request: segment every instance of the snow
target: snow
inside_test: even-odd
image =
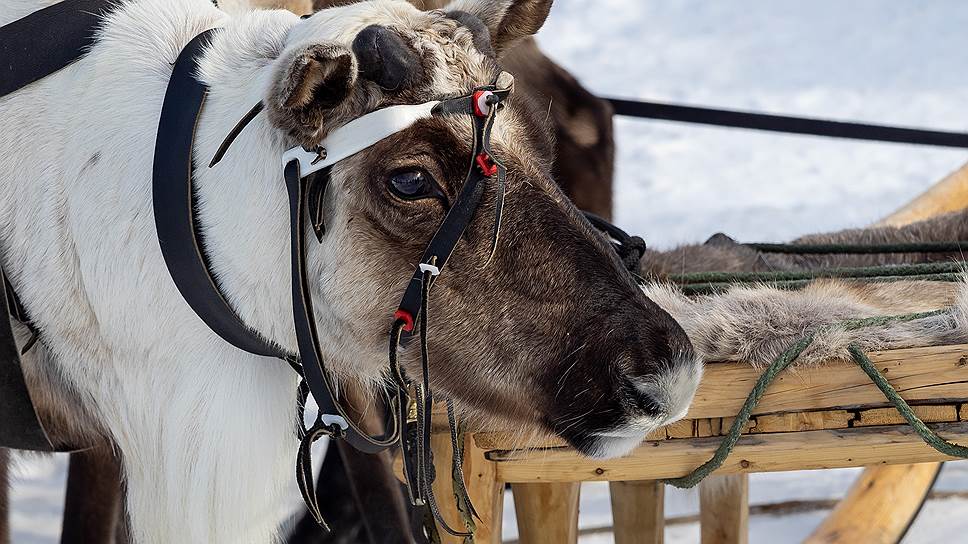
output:
[[[964,104],[968,103],[968,50],[963,39],[968,23],[968,5],[958,0],[837,1],[749,0],[741,3],[687,0],[558,0],[539,40],[545,50],[595,92],[604,95],[952,130],[968,130]],[[617,122],[617,221],[630,231],[643,234],[653,247],[669,247],[681,242],[700,241],[719,230],[742,240],[783,240],[805,233],[865,225],[896,208],[967,160],[961,151],[770,134],[620,118]],[[13,526],[15,544],[56,543],[66,469],[63,456],[19,458],[15,472]],[[858,469],[752,475],[750,493],[753,504],[799,499],[829,499],[842,497]],[[950,499],[928,502],[904,542],[923,543],[963,541],[968,525],[968,500]],[[751,543],[797,543],[825,516],[823,511],[783,516],[754,516],[751,520]],[[608,490],[603,483],[583,486],[581,522],[587,528],[610,524]],[[941,491],[968,491],[968,463],[947,463],[936,488]],[[696,514],[698,507],[696,491],[667,490],[668,516]],[[667,543],[698,543],[696,523],[668,527]],[[505,538],[516,537],[510,494],[506,506]],[[582,538],[583,543],[612,542],[608,533]]]
[[[597,94],[770,112],[956,130],[968,129],[968,117],[957,115],[968,97],[968,73],[962,69],[968,59],[961,30],[968,21],[968,5],[957,1],[916,2],[756,0],[742,3],[693,0],[566,0],[558,3],[538,40],[546,51]],[[889,212],[965,161],[962,151],[815,138],[648,121],[620,119],[617,124],[617,217],[620,224],[645,235],[655,248],[701,239],[720,230],[740,239],[786,239],[803,233],[863,225]]]

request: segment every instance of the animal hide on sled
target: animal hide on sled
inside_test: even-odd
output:
[[[799,291],[784,290],[767,285],[735,286],[724,293],[687,298],[676,286],[666,283],[648,283],[643,288],[647,296],[667,311],[682,325],[698,353],[707,361],[740,360],[759,366],[767,366],[793,344],[808,334],[817,332],[815,339],[797,360],[797,364],[812,364],[831,359],[850,359],[847,347],[853,343],[868,351],[968,343],[968,282],[949,283],[925,281],[903,281],[891,283],[865,283],[827,279],[815,281]],[[945,313],[911,321],[891,323],[848,331],[837,324],[852,319],[926,312],[947,308]]]
[[[763,254],[720,233],[701,244],[684,245],[667,251],[648,251],[642,261],[641,275],[652,280],[643,287],[646,294],[682,325],[699,355],[706,361],[741,360],[761,367],[769,364],[791,345],[811,332],[820,331],[812,345],[799,357],[797,364],[813,364],[828,359],[850,359],[846,347],[854,342],[867,351],[968,343],[968,284],[960,282],[903,281],[890,283],[865,283],[855,280],[817,280],[799,291],[782,290],[765,284],[737,286],[722,294],[687,298],[678,288],[663,281],[668,275],[710,271],[745,272],[821,270],[825,268],[874,266],[967,260],[963,252],[937,253],[830,255]],[[961,210],[904,226],[882,226],[811,235],[795,240],[792,244],[879,244],[968,240],[968,210]],[[835,324],[844,320],[938,310],[951,308],[946,314],[919,320],[847,331]]]

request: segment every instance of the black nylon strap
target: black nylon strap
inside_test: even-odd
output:
[[[0,98],[58,71],[82,57],[93,43],[103,16],[115,6],[115,2],[104,0],[66,0],[35,12],[0,28]],[[0,279],[4,290],[3,303],[4,317],[0,317],[0,447],[47,452],[55,451],[44,429],[30,397],[23,374],[19,350],[13,333],[10,315],[27,325],[37,337],[24,308],[0,269]]]
[[[178,56],[168,86],[162,110],[155,147],[153,171],[153,205],[158,239],[170,274],[181,294],[195,312],[215,333],[238,348],[258,355],[284,358],[288,355],[276,346],[270,344],[257,333],[244,324],[222,294],[206,263],[195,222],[195,198],[193,186],[194,161],[192,153],[196,126],[208,89],[196,79],[197,59],[210,41],[214,30],[207,30],[190,41]]]
[[[473,115],[473,103],[465,97],[443,101],[435,110],[435,114],[448,115],[460,113],[472,115],[474,122],[474,137],[472,158],[466,181],[453,206],[448,212],[421,257],[420,263],[430,263],[431,259],[436,259],[435,266],[442,271],[461,237],[467,229],[480,203],[485,186],[482,182],[488,178],[479,170],[474,161],[478,154],[487,149],[487,135],[494,121],[498,107],[493,107],[488,117],[482,118]],[[402,298],[399,309],[416,319],[419,317],[423,271],[418,267],[414,272]]]
[[[35,12],[0,28],[0,97],[10,94],[67,66],[83,56],[94,42],[98,26],[106,13],[117,6],[117,2],[108,0],[66,0]]]
[[[608,98],[616,115],[671,121],[789,133],[850,139],[960,148],[968,148],[968,133],[919,129],[768,114],[673,104],[612,98]]]

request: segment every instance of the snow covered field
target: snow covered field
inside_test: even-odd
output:
[[[968,130],[968,38],[968,4],[958,0],[915,1],[751,0],[742,3],[693,0],[559,0],[539,38],[543,48],[597,94],[955,130]],[[653,247],[667,247],[686,241],[700,241],[721,230],[741,240],[781,240],[805,233],[864,225],[889,212],[968,159],[963,152],[897,145],[861,143],[633,120],[618,120],[617,220],[630,231],[643,234]],[[19,460],[14,495],[15,544],[56,543],[64,478],[64,460]],[[750,496],[753,504],[795,499],[827,499],[842,496],[856,470],[754,475]],[[908,543],[961,542],[968,528],[968,500],[930,501],[908,535]],[[777,544],[799,542],[823,516],[823,511],[780,517],[753,517],[751,542]],[[583,491],[582,525],[590,528],[609,524],[608,494],[605,485],[589,485]],[[968,463],[948,463],[936,488],[948,491],[968,491]],[[667,516],[695,514],[698,502],[695,492],[667,492]],[[694,524],[674,525],[667,530],[667,543],[698,543],[698,527]],[[515,537],[512,507],[508,510],[506,538]],[[583,542],[611,542],[607,534],[584,537]]]

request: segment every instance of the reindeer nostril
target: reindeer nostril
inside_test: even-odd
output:
[[[647,383],[643,384],[633,384],[633,393],[631,396],[631,403],[634,409],[642,415],[658,419],[664,418],[667,414],[667,409],[661,401],[661,395],[656,395],[654,384]]]

